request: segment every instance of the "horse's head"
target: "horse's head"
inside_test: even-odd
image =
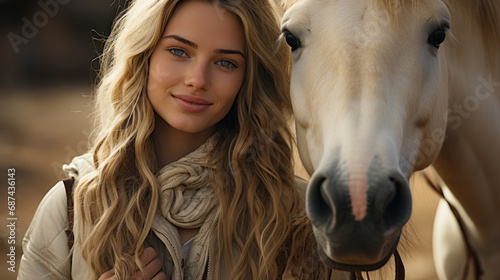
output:
[[[306,195],[306,206],[318,243],[318,248],[326,263],[338,269],[351,270],[374,270],[385,264],[397,246],[402,228],[410,217],[412,204],[408,178],[414,171],[428,166],[438,154],[445,132],[445,113],[447,105],[446,72],[441,70],[444,63],[438,51],[450,23],[449,11],[441,1],[421,0],[410,1],[386,0],[303,0],[293,5],[283,16],[283,34],[293,53],[291,95],[295,118],[300,157],[311,178]]]

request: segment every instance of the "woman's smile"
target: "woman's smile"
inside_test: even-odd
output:
[[[172,98],[179,108],[187,112],[192,113],[200,113],[204,111],[214,104],[202,98],[197,97],[188,95],[177,95],[171,94]]]

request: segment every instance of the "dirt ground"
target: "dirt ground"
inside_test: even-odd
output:
[[[72,89],[41,90],[25,92],[21,91],[0,93],[0,172],[4,172],[0,201],[4,204],[0,208],[0,222],[5,225],[0,226],[0,257],[2,265],[1,279],[10,280],[15,279],[22,253],[22,240],[38,204],[46,192],[59,180],[63,178],[61,167],[63,163],[68,163],[73,157],[86,151],[89,132],[90,99],[84,96],[89,93],[87,89]],[[411,239],[402,255],[406,268],[406,280],[436,280],[431,251],[431,236],[433,219],[438,197],[427,186],[417,179],[412,181],[412,189],[414,196],[414,211],[407,234]],[[9,168],[15,168],[15,215],[10,217],[7,207],[7,176]],[[10,247],[9,240],[15,240],[15,272],[9,272],[8,265]],[[7,219],[15,217],[15,232],[11,233],[7,225],[11,222]]]

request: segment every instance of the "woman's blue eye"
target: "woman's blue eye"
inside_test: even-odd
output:
[[[186,51],[184,51],[180,49],[168,49],[169,52],[175,56],[179,57],[183,57],[187,56],[185,52]]]
[[[237,66],[232,62],[228,60],[221,60],[216,63],[217,64],[223,67],[223,68],[230,69],[237,68]]]

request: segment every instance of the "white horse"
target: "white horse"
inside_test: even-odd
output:
[[[445,196],[458,210],[462,217],[471,246],[477,252],[483,271],[483,279],[500,280],[500,14],[500,0],[300,0],[289,4],[282,20],[283,37],[292,49],[291,97],[295,116],[298,147],[301,160],[311,177],[306,196],[306,208],[316,236],[319,252],[327,264],[340,270],[374,270],[385,264],[396,248],[401,232],[411,213],[411,195],[408,180],[413,173],[432,164],[446,184],[443,188]],[[439,204],[435,221],[433,246],[436,269],[440,279],[459,279],[466,262],[465,245],[457,221],[444,200]],[[474,269],[469,269],[468,280],[473,278]]]

